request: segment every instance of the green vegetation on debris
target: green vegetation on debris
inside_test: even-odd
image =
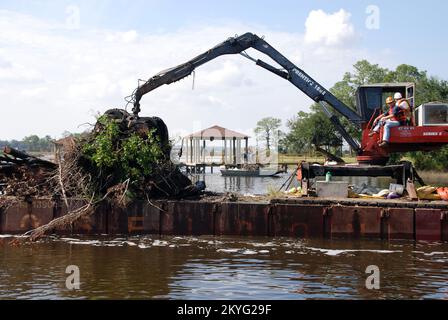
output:
[[[141,179],[154,173],[158,167],[166,160],[160,146],[159,138],[155,134],[155,129],[149,130],[147,134],[143,138],[134,132],[126,136],[122,137],[117,123],[107,117],[103,116],[98,119],[98,123],[102,126],[102,130],[90,141],[85,144],[82,149],[84,155],[92,164],[97,172],[106,171],[113,169],[118,179],[123,181],[129,179],[133,182]]]
[[[113,168],[118,162],[119,156],[114,150],[114,146],[119,135],[119,129],[118,124],[104,116],[101,116],[98,120],[98,122],[103,128],[92,140],[91,142],[85,144],[82,149],[84,155],[94,163],[97,167],[102,168]]]

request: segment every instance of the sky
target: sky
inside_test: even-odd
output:
[[[334,0],[270,1],[237,0],[224,1],[200,0],[178,1],[147,0],[121,1],[92,0],[86,1],[0,0],[0,140],[19,139],[32,134],[60,138],[64,131],[81,132],[95,121],[95,116],[111,108],[124,108],[126,104],[124,98],[133,92],[140,79],[147,79],[160,71],[187,61],[232,36],[250,31],[262,37],[290,60],[327,88],[340,80],[345,72],[351,71],[354,63],[362,58],[392,69],[403,63],[411,64],[441,79],[448,79],[448,65],[445,61],[448,44],[446,40],[448,28],[444,16],[448,9],[448,2],[440,0],[414,1],[338,1]],[[238,54],[218,58],[197,69],[194,76],[156,90],[144,96],[141,102],[142,116],[159,116],[166,122],[171,136],[180,136],[212,126],[218,125],[253,136],[253,129],[261,118],[271,116],[282,119],[284,129],[287,122],[299,111],[308,111],[312,101],[290,83],[256,66]],[[247,50],[250,55],[271,62],[268,58],[253,50]]]

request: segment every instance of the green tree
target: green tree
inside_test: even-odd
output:
[[[281,153],[285,154],[288,153],[288,147],[287,134],[284,132],[280,130],[278,130],[278,152]]]
[[[411,157],[416,168],[421,170],[436,171],[444,171],[448,170],[448,148],[445,147],[439,150],[428,152],[415,152],[411,153]]]
[[[24,144],[27,150],[32,152],[37,151],[38,151],[40,147],[39,142],[40,142],[40,138],[36,135],[30,135],[32,136],[28,136],[23,139]]]
[[[328,118],[323,112],[318,104],[311,105],[312,112],[308,113],[301,111],[299,112],[296,117],[288,121],[287,125],[290,130],[286,138],[290,152],[297,153],[312,149],[312,146],[322,147],[328,151],[331,151],[331,148],[335,148],[340,147],[342,143],[341,138],[338,133],[335,133],[335,130],[332,124]]]
[[[361,85],[368,84],[379,83],[384,82],[384,80],[390,71],[386,68],[382,68],[377,64],[371,64],[366,60],[362,60],[355,63],[353,67],[354,71],[353,73],[347,72],[344,76],[342,81],[347,82],[348,85],[356,90],[357,87]]]
[[[53,144],[53,140],[50,135],[46,135],[45,137],[39,139],[39,151],[43,151],[50,152],[52,149]]]
[[[270,150],[271,144],[272,142],[275,138],[281,125],[281,120],[277,118],[269,117],[267,117],[262,119],[257,122],[257,126],[254,130],[254,134],[255,133],[257,137],[266,141],[266,146],[267,150]]]

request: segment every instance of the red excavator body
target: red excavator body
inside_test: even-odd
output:
[[[413,83],[386,83],[360,86],[357,92],[357,104],[358,112],[365,122],[361,126],[362,130],[361,151],[357,158],[359,163],[383,165],[387,162],[391,153],[399,152],[420,151],[429,151],[437,149],[448,143],[448,104],[433,102],[424,104],[415,109],[414,104],[414,93],[415,87]],[[379,133],[369,136],[373,126],[374,119],[381,113],[385,111],[382,107],[387,96],[393,96],[395,92],[400,92],[410,105],[412,113],[412,119],[408,125],[391,128],[389,144],[382,148],[378,144],[383,140],[384,128],[381,128]]]

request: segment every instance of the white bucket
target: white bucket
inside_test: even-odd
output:
[[[389,189],[392,192],[394,192],[399,195],[402,195],[404,191],[404,186],[400,184],[395,184],[391,183]]]

